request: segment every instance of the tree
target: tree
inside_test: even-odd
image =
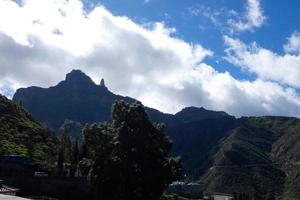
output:
[[[121,101],[114,102],[112,113],[112,123],[93,124],[86,126],[84,130],[85,140],[91,156],[94,161],[92,176],[92,180],[98,199],[109,200],[158,200],[166,188],[171,182],[180,178],[181,174],[181,165],[180,158],[173,158],[169,157],[172,145],[171,141],[164,133],[164,126],[159,124],[152,124],[149,119],[142,104],[138,102],[131,104]]]
[[[66,133],[68,133],[69,136],[71,141],[74,142],[75,142],[77,139],[80,144],[82,140],[82,131],[83,127],[81,123],[77,121],[74,121],[66,119],[59,129],[58,131],[58,135],[61,136]]]
[[[73,144],[72,153],[71,163],[70,170],[70,176],[73,177],[74,177],[74,176],[76,172],[78,167],[79,157],[79,153],[78,140],[76,140],[74,146]]]
[[[64,164],[66,163],[70,163],[72,159],[71,144],[72,144],[71,141],[69,134],[65,131],[61,136],[60,139],[60,143],[58,153],[57,167],[58,171],[59,174],[62,175],[64,170]]]

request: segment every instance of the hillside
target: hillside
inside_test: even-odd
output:
[[[252,117],[248,118],[240,118],[237,126],[230,131],[230,135],[219,145],[219,150],[214,156],[214,163],[212,167],[201,180],[205,185],[208,191],[215,191],[227,193],[234,193],[232,192],[247,194],[258,199],[271,199],[275,197],[283,195],[285,199],[299,199],[300,174],[299,161],[300,151],[299,147],[300,127],[300,120],[295,118],[275,117]]]
[[[229,130],[234,126],[235,122],[235,118],[228,116],[223,117],[215,119],[205,119],[182,123],[177,123],[175,126],[167,128],[167,131],[174,142],[173,147],[173,154],[182,156],[183,161],[183,165],[185,172],[190,178],[195,180],[205,173],[210,166],[212,165],[214,153],[217,151],[217,147],[220,140],[227,137]]]
[[[53,158],[51,155],[54,155],[55,147],[57,143],[57,139],[52,133],[47,130],[42,129],[40,125],[31,117],[31,115],[20,106],[7,99],[5,96],[0,95],[0,155],[12,154],[28,156],[30,158],[29,163],[31,165],[44,168],[47,168]]]

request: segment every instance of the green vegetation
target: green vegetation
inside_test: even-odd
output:
[[[97,193],[97,199],[124,200],[159,200],[165,189],[171,182],[180,178],[181,170],[180,159],[168,157],[171,150],[172,143],[169,138],[165,136],[162,125],[154,124],[150,122],[142,104],[138,103],[129,104],[122,101],[118,101],[114,103],[112,114],[112,123],[93,124],[86,127],[84,131],[86,144],[89,148],[90,155],[93,162],[92,182]]]
[[[16,104],[9,100],[4,96],[0,95],[0,155],[8,155],[10,154],[28,156],[29,158],[29,165],[34,168],[41,168],[47,170],[53,169],[56,157],[56,146],[58,141],[54,135],[51,131],[46,129],[42,129],[40,125],[34,120],[28,112],[24,110],[21,106]]]
[[[82,131],[83,127],[81,123],[77,121],[69,120],[67,118],[67,121],[66,119],[60,128],[59,127],[58,134],[56,135],[61,136],[67,133],[70,138],[71,141],[74,142],[77,140],[80,141],[84,140],[83,139]]]

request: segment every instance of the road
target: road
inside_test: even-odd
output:
[[[28,199],[19,197],[6,195],[1,195],[0,193],[0,200],[30,200]]]

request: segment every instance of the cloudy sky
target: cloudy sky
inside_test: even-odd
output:
[[[269,115],[300,116],[300,0],[283,1],[279,0],[142,0],[101,0],[97,1],[61,0],[0,0],[0,92],[10,98],[17,88],[32,86],[50,87],[64,79],[66,73],[74,69],[80,69],[90,76],[95,82],[99,82],[101,78],[105,78],[107,86],[116,93],[137,98],[147,105],[165,112],[174,113],[187,106],[202,106],[208,109],[223,110],[236,116],[251,115]]]

